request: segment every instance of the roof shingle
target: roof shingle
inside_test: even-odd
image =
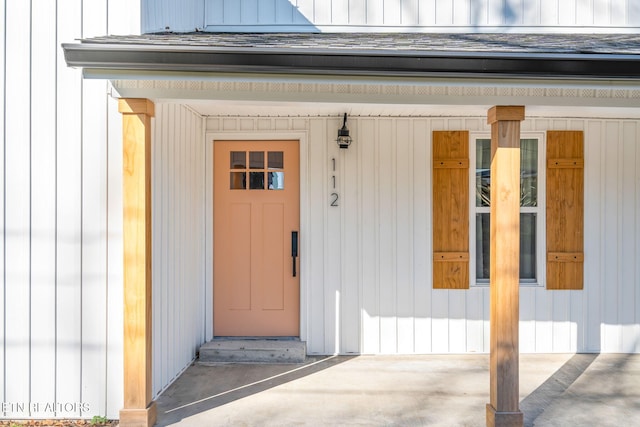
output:
[[[629,55],[640,54],[640,34],[561,34],[463,33],[459,34],[421,33],[206,33],[197,33],[164,33],[124,36],[105,36],[82,40],[82,43],[175,46],[193,46],[227,48],[249,48],[264,49],[273,48],[289,50],[307,49],[320,50],[394,51],[445,52],[549,53],[562,54],[598,54]]]

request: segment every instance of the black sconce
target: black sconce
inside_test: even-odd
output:
[[[338,130],[338,135],[336,141],[338,145],[341,149],[346,149],[351,145],[352,139],[349,134],[349,131],[346,125],[347,117],[347,113],[344,114],[344,119],[342,128]]]

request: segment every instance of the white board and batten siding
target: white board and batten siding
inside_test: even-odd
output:
[[[413,31],[467,32],[500,31],[568,32],[576,30],[610,32],[633,32],[640,28],[640,4],[634,0],[586,0],[576,1],[554,0],[314,0],[190,0],[178,2],[171,0],[143,0],[142,25],[144,32],[159,32],[167,30],[178,32],[188,32],[197,29],[211,31]]]
[[[254,135],[261,139],[284,132],[305,132],[308,155],[300,160],[304,178],[301,184],[302,199],[309,203],[301,219],[302,336],[311,354],[358,353],[387,354],[489,352],[489,287],[472,286],[469,290],[432,290],[431,133],[435,130],[466,130],[489,133],[486,117],[446,118],[349,117],[349,126],[355,143],[347,150],[339,150],[333,140],[341,122],[339,118],[318,117],[296,118],[208,117],[207,135]],[[640,121],[632,120],[534,118],[523,121],[522,131],[540,133],[549,130],[584,130],[585,136],[585,282],[583,291],[549,291],[539,286],[521,286],[520,343],[522,352],[640,352],[640,205]],[[333,192],[339,194],[339,207],[330,207]],[[332,175],[336,175],[336,189],[332,189]]]
[[[164,104],[158,103],[155,108],[152,150],[152,240],[153,324],[152,328],[153,358],[153,393],[156,397],[182,373],[195,358],[197,350],[205,340],[205,308],[206,300],[205,261],[206,257],[205,184],[205,151],[203,118],[186,107],[178,104]]]
[[[0,35],[4,103],[0,107],[0,128],[3,138],[0,166],[0,195],[4,208],[0,214],[0,278],[3,290],[0,294],[0,402],[5,402],[0,418],[92,417],[96,414],[116,419],[123,403],[122,390],[122,127],[116,101],[108,96],[109,87],[106,81],[83,81],[80,70],[66,67],[60,44],[100,34],[131,34],[139,31],[139,3],[128,0],[92,1],[58,0],[42,2],[3,1],[0,14],[5,30]]]

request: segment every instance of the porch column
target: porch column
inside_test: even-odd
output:
[[[123,230],[124,252],[124,407],[120,412],[120,427],[149,427],[156,423],[156,406],[152,399],[152,355],[151,325],[152,321],[151,243],[151,118],[154,114],[154,104],[146,99],[119,99],[119,111],[123,116],[123,203],[124,213]]]
[[[491,236],[490,251],[490,402],[487,406],[486,423],[488,427],[521,427],[523,423],[523,414],[519,408],[519,344],[518,337],[519,315],[520,189],[520,121],[524,120],[524,106],[494,106],[488,112],[488,122],[491,126],[492,137],[490,231]]]

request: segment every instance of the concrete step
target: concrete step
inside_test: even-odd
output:
[[[199,363],[205,364],[210,363],[304,363],[306,355],[306,343],[296,339],[280,339],[276,338],[272,339],[259,338],[251,339],[241,339],[223,338],[221,339],[215,339],[202,345],[199,350]]]

